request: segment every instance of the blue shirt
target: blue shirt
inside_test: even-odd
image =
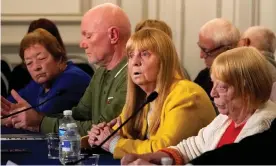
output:
[[[77,67],[71,62],[69,61],[65,70],[65,71],[60,74],[55,80],[52,85],[52,86],[48,92],[44,93],[44,88],[39,84],[32,80],[26,87],[22,89],[18,92],[20,96],[26,100],[31,106],[36,106],[40,103],[52,97],[62,90],[65,90],[65,93],[50,100],[44,104],[36,108],[35,107],[36,111],[45,113],[47,115],[58,113],[62,112],[67,109],[72,109],[73,106],[77,105],[79,101],[83,95],[91,79],[89,75],[82,70]],[[12,96],[8,96],[8,100],[14,103],[16,102]]]

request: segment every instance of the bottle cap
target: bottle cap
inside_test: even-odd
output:
[[[164,165],[172,165],[173,164],[173,160],[169,157],[162,157],[161,160],[161,164]]]
[[[65,110],[64,112],[63,110],[63,115],[70,116],[68,115],[72,115],[72,110]]]
[[[69,123],[65,126],[68,128],[76,128],[77,126],[77,124],[75,123]]]

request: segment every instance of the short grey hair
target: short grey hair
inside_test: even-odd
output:
[[[200,29],[199,34],[200,34],[205,37],[214,41],[214,43],[216,46],[225,45],[231,45],[234,47],[236,47],[240,39],[240,31],[229,21],[225,19],[221,18],[216,18],[214,19],[213,19],[204,24]]]
[[[268,28],[261,26],[251,26],[253,27],[249,27],[242,35],[242,39],[247,38],[249,38],[251,42],[250,45],[257,48],[259,51],[264,52],[271,52],[273,55],[276,49],[276,38],[274,32]]]

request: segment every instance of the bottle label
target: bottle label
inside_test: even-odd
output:
[[[71,142],[69,141],[62,141],[62,151],[67,152],[71,151]]]
[[[64,129],[59,129],[59,136],[64,136],[64,134],[66,130]]]

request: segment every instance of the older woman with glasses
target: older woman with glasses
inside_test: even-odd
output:
[[[206,66],[206,68],[200,71],[196,78],[195,78],[194,82],[201,86],[206,92],[209,96],[210,99],[213,100],[213,97],[211,97],[210,93],[213,85],[210,76],[209,71],[212,64],[215,58],[221,53],[236,47],[239,41],[240,37],[240,33],[238,29],[229,21],[221,18],[217,18],[212,20],[211,20],[204,24],[201,28],[199,32],[199,40],[197,44],[200,49],[200,58],[203,59]]]
[[[214,102],[220,113],[209,125],[200,130],[197,136],[193,136],[183,140],[178,145],[162,149],[155,153],[151,153],[142,155],[127,155],[122,160],[122,164],[147,164],[150,162],[160,165],[162,157],[166,157],[172,160],[174,164],[180,165],[184,164],[206,152],[223,146],[229,144],[239,142],[244,138],[254,134],[263,132],[269,128],[271,123],[276,118],[276,104],[269,100],[272,84],[272,78],[268,68],[265,58],[261,56],[259,51],[252,47],[242,47],[227,51],[221,54],[215,59],[211,68],[211,77],[214,84],[211,93],[212,97],[214,97]],[[142,158],[138,160],[137,158]]]

